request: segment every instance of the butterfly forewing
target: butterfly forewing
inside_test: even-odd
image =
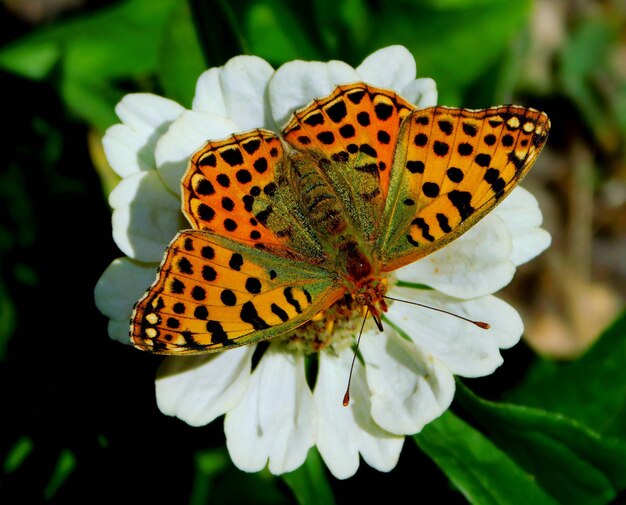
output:
[[[220,141],[210,141],[192,157],[189,167],[182,182],[183,210],[194,229],[209,230],[250,246],[268,248],[285,257],[299,256],[318,259],[322,257],[321,248],[314,237],[314,233],[294,202],[288,165],[280,138],[270,131],[257,129],[247,133],[235,135]]]
[[[163,354],[191,354],[217,351],[274,337],[302,324],[335,301],[343,293],[337,287],[334,276],[330,272],[296,260],[287,261],[272,254],[254,249],[216,235],[210,231],[189,231],[181,232],[169,246],[155,283],[135,307],[130,337],[134,345],[141,349]]]
[[[311,204],[322,198],[337,197],[338,203],[330,212],[341,211],[362,234],[366,240],[372,240],[374,236],[387,193],[395,143],[402,120],[414,109],[412,105],[391,91],[374,88],[362,83],[338,86],[330,96],[312,102],[309,106],[295,114],[283,131],[284,138],[297,151],[306,155],[300,163],[308,165],[300,169],[305,192],[309,180],[311,188],[322,183],[312,173],[309,177],[311,167],[318,171],[322,179],[328,182],[331,191],[324,190],[317,195],[313,189]],[[307,193],[303,197],[307,208]]]
[[[550,124],[546,114],[533,109],[516,106],[505,106],[481,110],[456,109],[444,107],[435,107],[415,111],[405,121],[398,137],[391,182],[378,247],[386,272],[412,262],[442,247],[468,229],[490,210],[515,187],[530,169],[546,140]]]

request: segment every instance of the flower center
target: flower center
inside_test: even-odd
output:
[[[316,315],[311,320],[294,330],[274,340],[276,342],[281,342],[288,350],[302,352],[306,355],[319,352],[324,349],[337,353],[349,346],[353,343],[359,332],[365,316],[369,307],[370,315],[375,309],[377,318],[381,311],[386,311],[386,305],[383,299],[387,285],[387,278],[372,281],[353,295],[346,293],[344,297]],[[365,324],[371,324],[371,316]]]

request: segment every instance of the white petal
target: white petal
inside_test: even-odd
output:
[[[404,46],[394,45],[376,51],[367,57],[356,69],[363,81],[374,86],[395,90],[399,93],[406,86],[416,78],[416,66],[415,61],[412,55]]]
[[[220,81],[221,67],[213,67],[202,73],[198,79],[196,85],[195,94],[192,104],[192,110],[204,112],[226,117],[227,115],[226,106]]]
[[[371,392],[372,416],[378,425],[388,431],[398,434],[413,434],[418,432],[428,423],[440,416],[449,406],[454,396],[455,386],[452,374],[443,364],[410,342],[398,336],[392,328],[386,327],[383,335],[373,331],[363,337],[360,349],[366,363],[367,381]]]
[[[230,350],[215,354],[185,357],[167,357],[158,370],[156,382],[156,396],[159,409],[166,415],[175,416],[192,426],[200,426],[205,425],[234,408],[239,402],[247,389],[250,377],[251,361],[255,346],[246,346]]]
[[[362,80],[358,73],[349,65],[341,61],[317,62],[306,62],[297,60],[286,63],[276,71],[269,84],[269,92],[272,114],[278,127],[282,128],[288,120],[293,112],[306,106],[314,99],[324,97],[330,94],[337,85],[358,82]]]
[[[524,263],[535,257],[548,248],[551,242],[551,236],[547,231],[541,228],[543,217],[536,198],[529,192],[519,185],[494,211],[505,223],[513,237],[511,259],[516,266]]]
[[[157,172],[155,171],[149,171],[133,174],[124,178],[113,190],[109,196],[109,204],[114,209],[127,206],[134,203],[153,204],[161,202],[168,208],[175,206],[180,210],[180,199],[171,192],[167,190]]]
[[[149,134],[141,135],[135,132],[125,125],[121,124],[115,124],[107,129],[102,141],[106,157],[109,164],[117,174],[123,177],[146,170],[155,170],[155,165],[153,152],[147,144]]]
[[[509,305],[493,296],[486,296],[468,300],[456,299],[435,291],[419,290],[393,287],[389,290],[390,296],[403,300],[417,302],[474,320],[487,322],[492,328],[486,330],[450,315],[400,302],[394,302],[385,317],[394,327],[398,328],[420,348],[446,365],[454,374],[470,377],[487,376],[502,364],[502,358],[498,349],[509,347],[517,343],[523,331],[523,325],[519,314]]]
[[[241,401],[226,415],[224,428],[226,434],[228,450],[235,465],[242,470],[252,472],[262,470],[269,459],[269,471],[274,474],[281,474],[296,469],[305,461],[308,451],[315,441],[316,421],[313,399],[304,374],[304,359],[302,355],[283,351],[270,345],[252,374],[247,391]]]
[[[131,327],[128,319],[124,320],[115,320],[111,319],[108,323],[107,328],[107,332],[110,338],[121,343],[129,345],[131,344],[130,335],[130,331]]]
[[[399,94],[405,99],[421,108],[436,106],[438,95],[436,83],[432,78],[420,78],[411,82],[402,89]]]
[[[112,319],[129,321],[133,306],[155,279],[157,265],[143,265],[124,257],[116,259],[111,263],[103,273],[97,283],[94,292],[96,307],[106,316]]]
[[[380,428],[373,420],[370,413],[371,408],[370,397],[363,366],[357,361],[353,372],[350,403],[347,408],[342,405],[343,396],[345,392],[352,356],[352,351],[348,349],[336,356],[320,352],[318,374],[314,395],[318,411],[318,424],[317,447],[328,468],[336,478],[345,479],[355,474],[359,466],[359,452],[369,465],[380,471],[389,471],[396,466],[405,437],[392,434]]]
[[[398,279],[409,282],[425,284],[449,295],[461,298],[469,298],[492,293],[510,283],[516,268],[510,259],[512,244],[510,233],[500,218],[490,214],[464,234],[440,250],[420,260],[400,269],[396,272]]]
[[[126,95],[116,107],[116,111],[123,123],[114,125],[107,130],[103,139],[103,145],[107,159],[112,168],[122,177],[145,170],[155,169],[154,148],[157,140],[166,130],[173,120],[183,112],[183,107],[171,100],[155,95],[144,93]]]
[[[223,67],[211,69],[202,74],[197,83],[196,92],[193,103],[193,109],[227,117],[239,126],[242,131],[260,127],[272,128],[273,124],[266,96],[268,82],[274,72],[272,67],[264,60],[255,56],[238,56],[229,60]]]
[[[140,264],[127,258],[118,258],[111,263],[103,273],[96,285],[94,295],[96,305],[103,314],[111,319],[109,323],[109,336],[114,339],[126,343],[130,343],[129,337],[130,319],[134,305],[156,278],[156,264]]]
[[[157,95],[146,93],[135,93],[125,95],[115,108],[116,113],[121,120],[125,124],[135,131],[150,130],[154,130],[162,126],[164,122],[173,121],[184,109],[181,105],[169,99]]]
[[[156,171],[146,171],[128,177],[122,180],[110,195],[110,203],[114,210],[112,216],[113,238],[120,249],[129,257],[146,262],[160,262],[167,246],[179,230],[189,227],[184,218],[180,209],[180,200],[165,188],[160,177]]]
[[[209,140],[217,140],[225,138],[234,133],[241,130],[240,126],[228,118],[214,114],[196,111],[186,111],[172,124],[168,130],[159,140],[155,149],[155,157],[158,170],[168,189],[177,195],[181,195],[181,181],[187,168],[191,156]]]
[[[179,212],[162,210],[155,206],[132,205],[114,210],[112,215],[113,231],[113,238],[119,248],[130,257],[145,262],[161,262],[167,246],[179,229],[190,227],[185,225]]]

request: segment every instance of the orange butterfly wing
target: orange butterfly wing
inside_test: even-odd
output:
[[[505,106],[479,110],[458,109],[443,107],[435,107],[415,111],[405,120],[398,139],[394,161],[389,193],[382,222],[383,226],[378,245],[385,271],[390,271],[412,262],[442,247],[474,225],[517,185],[530,169],[546,141],[550,125],[547,115],[534,109],[515,106]]]

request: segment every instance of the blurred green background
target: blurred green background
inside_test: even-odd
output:
[[[0,16],[0,73],[3,94],[2,165],[0,174],[0,378],[2,386],[2,435],[0,439],[0,503],[89,503],[96,499],[148,503],[344,503],[382,491],[391,499],[405,493],[422,503],[426,492],[448,503],[626,503],[626,317],[622,314],[626,292],[626,6],[623,0],[513,0],[312,0],[304,3],[285,0],[126,0],[3,0]],[[452,410],[406,443],[397,469],[385,475],[363,464],[355,478],[340,482],[329,475],[313,450],[305,466],[286,477],[241,473],[229,463],[221,421],[197,429],[159,413],[154,400],[154,373],[161,359],[108,340],[105,319],[94,306],[93,289],[100,274],[119,253],[113,242],[106,195],[118,182],[102,153],[101,138],[107,127],[117,122],[113,107],[125,93],[141,90],[162,94],[189,107],[197,78],[203,70],[240,53],[260,55],[276,67],[290,59],[344,60],[356,67],[370,52],[390,44],[404,44],[416,58],[419,76],[431,76],[438,83],[440,105],[476,107],[515,102],[547,111],[553,127],[547,146],[524,184],[539,199],[554,245],[539,258],[520,268],[514,281],[501,295],[521,311],[527,329],[522,343],[504,353],[505,363],[493,376],[461,382]]]

